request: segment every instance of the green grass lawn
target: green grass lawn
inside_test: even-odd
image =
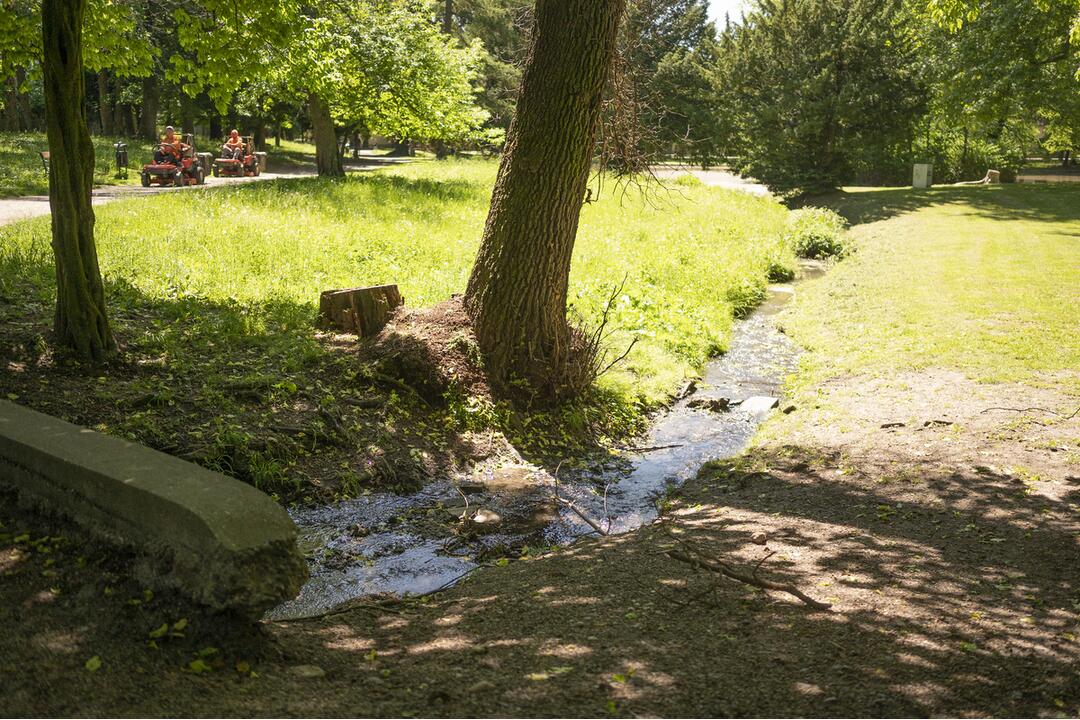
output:
[[[39,154],[49,147],[44,133],[0,133],[0,198],[48,194],[48,183]],[[130,138],[92,136],[95,152],[94,185],[139,184],[138,170],[142,164],[152,161],[152,142]],[[283,140],[280,147],[274,146],[272,140],[268,142],[268,168],[272,173],[314,167],[314,146],[304,143]],[[126,179],[115,177],[115,151],[113,146],[118,140],[128,144],[129,171]],[[196,144],[198,151],[215,151],[219,144],[200,137]]]
[[[814,351],[806,357],[799,384],[811,388],[830,378],[852,373],[889,373],[933,367],[958,370],[979,381],[1012,381],[1056,387],[1080,395],[1080,187],[1002,185],[963,188],[945,187],[924,191],[905,189],[852,189],[817,201],[833,207],[856,223],[849,232],[857,251],[820,280],[806,284],[784,322],[794,339]]]
[[[570,298],[575,321],[595,324],[614,288],[622,284],[611,313],[609,346],[617,354],[638,339],[627,360],[602,378],[592,397],[552,413],[520,412],[451,395],[439,410],[380,382],[352,350],[356,346],[319,333],[314,325],[320,291],[336,288],[397,282],[410,307],[430,306],[464,290],[482,231],[497,163],[486,159],[421,162],[361,173],[336,181],[300,178],[119,200],[96,208],[96,236],[111,318],[123,351],[123,367],[99,374],[68,370],[47,341],[55,289],[47,218],[0,227],[0,368],[0,390],[38,409],[195,460],[291,498],[308,488],[350,494],[367,485],[373,467],[384,474],[381,485],[416,487],[410,468],[454,449],[453,435],[484,430],[501,430],[530,457],[564,459],[640,429],[648,411],[727,344],[734,317],[746,312],[762,298],[770,277],[792,271],[795,261],[785,236],[790,212],[771,199],[715,188],[687,179],[645,195],[606,185],[599,200],[584,207],[572,271]],[[324,437],[321,413],[329,409],[358,435],[348,446],[315,448],[297,443],[292,427],[311,427],[308,437]],[[379,412],[358,408],[372,393],[383,399]]]
[[[48,179],[44,172],[39,153],[49,148],[44,133],[0,133],[0,197],[9,197],[48,194]],[[92,136],[95,153],[94,181],[96,185],[137,184],[139,180],[138,173],[129,171],[127,179],[115,178],[115,151],[113,145],[117,140],[128,143],[129,166],[135,168],[152,156],[151,143],[127,138]]]
[[[481,235],[496,164],[476,160],[413,165],[335,182],[311,179],[256,184],[113,203],[97,209],[96,235],[105,279],[134,289],[148,299],[195,297],[253,308],[294,306],[313,316],[321,290],[397,282],[410,306],[429,306],[463,290]],[[684,183],[646,198],[612,191],[584,210],[573,267],[571,291],[572,308],[587,322],[595,322],[614,287],[624,284],[612,315],[614,348],[625,347],[636,335],[640,340],[623,367],[604,381],[653,403],[724,346],[733,316],[745,312],[763,297],[770,265],[794,263],[781,239],[788,211],[771,200]],[[42,270],[37,290],[45,300],[52,292],[47,220],[0,230],[7,280],[31,266]]]

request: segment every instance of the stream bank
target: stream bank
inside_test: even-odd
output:
[[[665,495],[696,475],[706,461],[734,456],[746,447],[761,422],[778,406],[785,378],[797,368],[798,350],[771,320],[794,296],[794,285],[770,285],[766,301],[746,318],[736,321],[728,351],[708,363],[699,382],[690,383],[680,399],[657,417],[637,447],[621,450],[621,463],[599,475],[583,476],[524,465],[514,465],[441,480],[407,496],[377,491],[332,505],[294,508],[290,513],[299,530],[301,550],[308,559],[311,578],[298,597],[268,612],[267,619],[283,620],[317,616],[355,598],[378,595],[421,595],[444,589],[486,562],[566,545],[585,535],[627,533],[655,520]],[[820,276],[824,266],[809,262],[801,268],[801,279]]]

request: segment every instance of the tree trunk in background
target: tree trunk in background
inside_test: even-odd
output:
[[[361,141],[361,149],[368,150],[370,149],[370,141],[371,133],[365,128],[360,131]]]
[[[180,96],[181,114],[181,133],[195,133],[195,110],[193,101],[186,93],[181,90]]]
[[[572,254],[592,158],[604,87],[613,59],[619,23],[626,0],[595,0],[589,1],[537,0],[531,41],[514,116],[493,194],[481,245],[465,294],[466,309],[470,312],[488,375],[497,388],[504,391],[518,378],[543,396],[558,396],[571,358],[570,330],[566,317],[567,286]]]
[[[154,141],[158,139],[157,123],[160,100],[160,86],[158,78],[152,74],[142,79],[142,111],[140,119],[139,137],[147,140]]]
[[[103,287],[94,244],[94,214],[91,203],[94,162],[93,147],[85,118],[83,65],[81,47],[83,22],[86,0],[43,0],[41,8],[43,35],[43,85],[46,109],[46,127],[51,160],[49,189],[52,218],[52,241],[57,277],[57,298],[54,328],[58,342],[71,347],[80,358],[93,361],[103,360],[115,350],[106,312]]]
[[[24,68],[17,68],[15,72],[15,78],[17,94],[16,101],[22,129],[28,131],[38,129],[30,106],[29,97],[29,92],[17,92],[26,81],[26,72]]]
[[[264,123],[260,121],[257,121],[254,131],[253,137],[253,141],[257,150],[261,151],[265,150],[266,142],[266,127]]]
[[[327,103],[314,94],[310,94],[308,100],[308,107],[316,148],[316,156],[317,172],[320,177],[343,177],[345,173],[338,151],[336,134],[332,117]]]
[[[222,129],[221,119],[220,115],[215,112],[211,112],[209,119],[209,133],[212,145],[223,140],[224,136]]]
[[[18,132],[19,128],[18,115],[16,106],[17,102],[15,96],[15,82],[14,77],[9,77],[5,84],[4,115],[4,129],[9,132]]]
[[[115,133],[113,113],[111,105],[107,73],[103,70],[97,74],[97,83],[99,102],[99,115],[103,134],[111,136]]]
[[[451,34],[453,27],[453,0],[445,0],[442,29],[443,33],[448,35]]]

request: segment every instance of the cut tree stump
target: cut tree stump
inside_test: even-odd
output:
[[[384,285],[380,286],[323,291],[320,298],[319,325],[324,328],[337,330],[347,333],[354,333],[362,337],[370,337],[376,335],[386,325],[393,310],[405,303],[396,285]]]

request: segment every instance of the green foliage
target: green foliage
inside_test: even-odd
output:
[[[456,139],[470,137],[488,116],[474,105],[473,81],[482,50],[476,43],[462,49],[445,36],[415,4],[402,0],[362,0],[344,4],[330,0],[301,4],[284,0],[272,3],[225,0],[201,0],[202,14],[177,10],[181,44],[189,53],[172,56],[170,78],[183,82],[190,95],[204,89],[222,113],[245,82],[256,84],[255,94],[267,104],[274,100],[300,103],[313,93],[327,101],[336,120],[343,124],[366,127],[371,132],[399,137]],[[218,32],[218,16],[229,16],[234,32]]]
[[[631,0],[628,5],[622,40],[627,61],[624,71],[632,75],[641,104],[637,121],[646,133],[649,154],[668,153],[675,147],[677,154],[706,166],[716,161],[723,151],[727,136],[724,108],[720,101],[714,69],[716,58],[715,31],[708,17],[706,0]]]
[[[789,217],[787,235],[787,242],[799,258],[822,259],[833,257],[842,257],[845,253],[845,233],[846,221],[834,211],[826,208],[808,207],[793,211]]]
[[[730,26],[721,37],[720,83],[724,89],[724,101],[734,109],[739,167],[781,193],[794,194],[820,191],[841,185],[861,166],[891,165],[910,151],[914,120],[924,108],[925,94],[916,75],[911,34],[900,0],[787,0],[760,0],[745,18],[744,24]]]
[[[93,72],[106,68],[118,75],[142,76],[148,73],[157,51],[150,39],[140,32],[137,3],[112,0],[88,0],[83,30],[83,61],[87,70]],[[28,76],[33,77],[40,73],[41,57],[41,31],[40,0],[8,0],[0,4],[0,82],[12,76],[17,68],[28,70]]]

